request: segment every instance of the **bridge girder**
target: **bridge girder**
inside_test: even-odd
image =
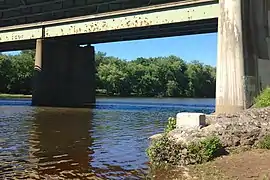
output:
[[[76,41],[79,43],[90,43],[107,42],[123,40],[132,40],[137,39],[159,37],[181,35],[200,33],[215,32],[217,29],[217,18],[219,10],[219,6],[217,3],[207,4],[190,4],[186,3],[179,4],[176,7],[176,3],[128,10],[80,17],[44,22],[0,28],[0,43],[15,42],[45,38],[63,38],[66,40],[71,40]],[[200,2],[211,2],[208,0],[200,0]]]

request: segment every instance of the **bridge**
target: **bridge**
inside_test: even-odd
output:
[[[269,42],[269,21],[270,0],[261,0],[257,1],[249,0],[128,0],[83,0],[79,1],[69,0],[0,0],[0,51],[4,51],[28,49],[36,49],[35,68],[35,75],[32,101],[33,105],[44,106],[65,106],[80,107],[95,102],[95,82],[94,49],[91,45],[97,43],[186,35],[203,33],[218,32],[218,48],[216,98],[216,112],[235,112],[250,107],[255,96],[259,93],[261,89],[270,83]]]

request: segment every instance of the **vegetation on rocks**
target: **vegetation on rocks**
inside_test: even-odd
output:
[[[266,87],[268,88],[265,88],[257,98],[255,98],[255,102],[254,107],[259,108],[266,107],[270,106],[270,87]]]
[[[261,148],[262,149],[270,149],[270,107],[264,108],[253,108],[233,114],[223,114],[212,116],[207,116],[208,125],[204,127],[199,127],[189,128],[181,127],[173,129],[175,127],[173,124],[173,118],[170,118],[164,134],[151,137],[151,143],[147,151],[150,161],[153,165],[166,164],[179,165],[198,164],[212,160],[215,157],[224,153],[241,152],[251,149]]]
[[[182,158],[182,148],[183,150],[182,144],[178,144],[173,141],[174,140],[169,139],[167,135],[165,133],[162,137],[154,140],[153,141],[150,146],[147,150],[147,154],[149,158],[152,165],[156,166],[167,165],[165,164],[173,165],[177,165],[180,161]]]
[[[207,162],[211,160],[215,157],[218,156],[219,153],[222,148],[222,146],[221,142],[219,138],[215,136],[210,136],[197,142],[195,141],[190,143],[187,148],[188,150],[190,155],[196,160],[195,163],[202,163]]]
[[[165,133],[167,133],[175,129],[176,127],[176,118],[172,117],[169,117],[168,120],[165,130]]]
[[[267,135],[262,139],[259,141],[258,146],[258,147],[262,149],[266,149],[270,150],[270,135],[269,134]]]
[[[222,148],[221,142],[218,138],[214,136],[210,136],[206,138],[201,140],[188,143],[178,143],[176,142],[166,134],[163,134],[163,136],[157,139],[153,140],[151,144],[147,150],[147,154],[150,160],[151,164],[155,166],[172,165],[178,165],[199,164],[209,161],[216,157]]]

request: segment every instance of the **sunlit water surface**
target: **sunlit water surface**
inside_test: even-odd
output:
[[[43,108],[31,107],[31,101],[27,100],[0,100],[0,179],[10,178],[35,179],[52,178],[56,177],[59,179],[71,179],[76,178],[83,179],[87,178],[94,179],[143,179],[148,172],[148,160],[145,151],[149,143],[148,137],[156,133],[162,132],[168,117],[177,115],[175,113],[186,111],[210,113],[214,111],[214,99],[176,99],[132,98],[98,98],[96,108],[92,109],[50,108]]]

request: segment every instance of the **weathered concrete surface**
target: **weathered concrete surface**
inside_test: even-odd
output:
[[[241,6],[241,0],[220,0],[220,12],[218,30],[218,48],[217,71],[216,94],[216,113],[223,112],[238,111],[243,109],[245,101],[244,96],[244,86],[243,88],[244,80],[244,59],[242,23]]]
[[[206,124],[205,118],[205,114],[201,113],[195,113],[181,112],[176,115],[176,126],[177,128],[186,127],[196,127],[205,126]]]
[[[250,0],[220,0],[220,11],[218,33],[218,49],[217,72],[216,95],[216,113],[229,112],[236,112],[250,107],[253,103],[254,97],[259,93],[260,87],[258,72],[258,57],[260,56],[264,57],[267,51],[257,50],[259,45],[266,48],[266,44],[261,41],[262,37],[257,34],[261,34],[264,29],[263,24],[259,18],[263,17],[268,18],[264,14],[258,13],[258,9],[265,7],[262,2],[258,3]]]
[[[258,64],[260,84],[261,89],[263,89],[267,87],[268,86],[270,86],[270,60],[268,59],[258,59]]]
[[[260,1],[252,1],[253,5],[253,6],[257,6],[257,11],[255,8],[253,11],[254,16],[257,16],[257,20],[255,23],[256,27],[255,27],[257,32],[261,32],[256,34],[259,36],[255,39],[257,44],[256,49],[258,56],[258,72],[259,76],[260,88],[263,89],[270,85],[270,55],[270,40],[269,36],[270,32],[270,1],[268,0],[264,0]]]
[[[38,40],[37,44],[35,66],[35,75],[32,100],[32,104],[35,106],[48,106],[71,107],[82,107],[91,103],[95,102],[95,74],[94,47],[86,47],[82,48],[78,46],[70,44],[46,40]]]

